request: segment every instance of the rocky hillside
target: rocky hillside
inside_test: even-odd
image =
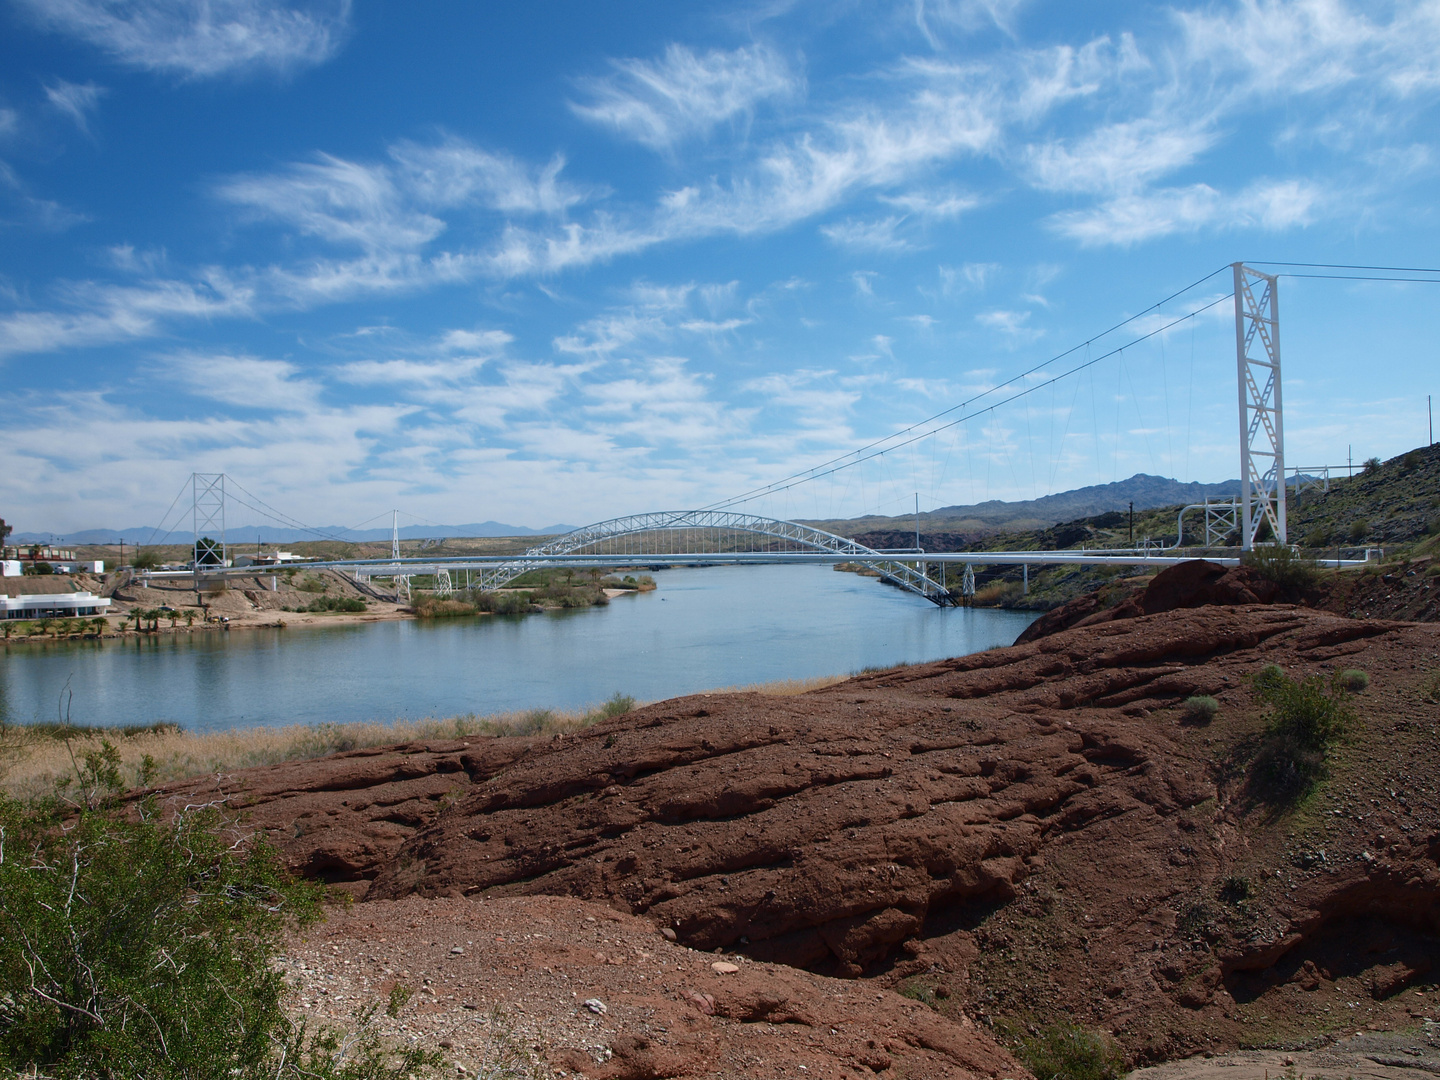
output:
[[[352,893],[367,924],[418,898],[570,897],[643,919],[690,949],[872,987],[882,997],[897,990],[955,1024],[1037,1025],[1059,1017],[1114,1034],[1132,1063],[1251,1045],[1296,1045],[1340,1030],[1406,1024],[1432,985],[1440,911],[1440,626],[1346,618],[1232,592],[1198,597],[1171,579],[1168,594],[1128,618],[1063,629],[1009,649],[876,673],[792,699],[721,693],[660,702],[576,735],[398,746],[171,786],[165,796],[226,799],[272,835],[297,869]],[[1296,803],[1269,786],[1257,763],[1268,715],[1251,681],[1269,663],[1296,677],[1361,669],[1370,685],[1352,698],[1359,722],[1314,793]],[[803,1015],[806,995],[833,992],[792,980],[766,1015]],[[875,1042],[898,1062],[903,1037]],[[1214,698],[1213,711],[1187,708],[1191,696]]]

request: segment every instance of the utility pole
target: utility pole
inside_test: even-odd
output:
[[[1134,512],[1133,499],[1129,503],[1129,545],[1133,550],[1134,544]]]
[[[915,494],[915,547],[918,553],[921,547],[920,536],[920,516],[918,498],[918,491]]]
[[[392,510],[392,560],[398,561],[400,552],[398,533],[398,510]]]
[[[1427,393],[1427,415],[1429,422],[1429,445],[1434,445],[1433,426],[1433,417],[1432,396]]]

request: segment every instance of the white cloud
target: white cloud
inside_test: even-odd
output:
[[[280,173],[235,177],[221,184],[216,193],[223,199],[332,243],[358,246],[369,251],[415,250],[441,234],[446,223],[416,208],[399,190],[386,167],[364,165],[321,154],[314,162],[293,164]]]
[[[895,195],[881,195],[879,200],[914,215],[929,219],[949,219],[957,217],[980,205],[981,200],[976,196],[950,189],[933,191],[916,191]]]
[[[448,388],[473,383],[475,376],[488,364],[501,355],[514,338],[509,333],[499,330],[473,330],[453,329],[443,333],[434,343],[416,350],[417,355],[357,360],[341,366],[336,372],[341,381],[359,385],[379,385],[415,389]]]
[[[936,26],[953,28],[969,35],[992,24],[1009,35],[1014,33],[1017,16],[1029,0],[914,0],[916,25],[932,46],[938,49],[942,44],[936,32]]]
[[[1052,228],[1086,246],[1114,245],[1125,246],[1177,233],[1191,233],[1209,227],[1228,229],[1249,227],[1273,231],[1308,225],[1330,199],[1319,186],[1304,180],[1258,181],[1230,197],[1203,183],[1181,188],[1160,189],[1143,194],[1120,196],[1089,210],[1061,212],[1050,219]]]
[[[191,350],[172,354],[161,359],[162,369],[168,379],[183,386],[193,395],[238,408],[286,412],[308,413],[317,409],[319,388],[316,382],[299,377],[299,369],[290,362],[237,354]]]
[[[221,270],[212,270],[202,275],[198,281],[150,280],[131,286],[97,285],[88,281],[65,289],[68,311],[16,311],[0,316],[0,358],[13,354],[42,352],[155,335],[165,319],[174,317],[205,318],[248,315],[253,312],[254,292],[251,288],[233,281]]]
[[[881,252],[894,252],[904,250],[911,246],[909,242],[896,234],[897,229],[903,221],[902,217],[892,216],[881,219],[869,221],[848,218],[844,221],[821,227],[820,231],[828,239],[839,246],[858,251]]]
[[[19,117],[16,110],[6,107],[0,107],[0,137],[7,137],[14,134],[19,129]]]
[[[1141,190],[1151,181],[1191,164],[1217,140],[1214,132],[1167,118],[1147,118],[1106,125],[1072,142],[1058,140],[1029,148],[1027,155],[1033,184],[1046,190],[1108,194]]]
[[[700,55],[681,45],[671,44],[662,59],[612,61],[616,73],[608,77],[579,80],[590,100],[570,105],[578,115],[655,150],[667,150],[688,137],[703,136],[717,125],[751,113],[762,100],[797,96],[804,84],[779,54],[761,44],[729,51],[713,50]]]
[[[1013,342],[1027,342],[1036,340],[1043,335],[1043,331],[1027,326],[1032,312],[996,309],[977,314],[974,321],[987,328],[998,332]]]
[[[1203,9],[1177,13],[1191,63],[1210,65],[1227,75],[1240,74],[1249,93],[1291,95],[1328,91],[1360,81],[1401,97],[1440,85],[1440,9],[1433,3],[1359,4],[1338,0],[1241,0],[1232,7]]]
[[[141,0],[123,4],[108,0],[18,0],[41,24],[91,43],[127,66],[191,78],[204,78],[266,70],[282,74],[324,62],[332,56],[347,32],[351,0],[301,0],[300,4],[273,0]]]
[[[71,119],[82,132],[88,134],[90,114],[98,108],[99,98],[107,91],[93,83],[76,84],[59,78],[53,85],[45,85],[45,93],[51,106]]]
[[[589,197],[586,192],[561,182],[558,177],[565,164],[563,157],[555,156],[548,165],[535,171],[508,155],[491,153],[460,139],[448,138],[437,145],[426,146],[404,141],[391,148],[391,155],[399,167],[405,187],[423,204],[439,208],[454,208],[476,203],[505,213],[531,213],[560,214]]]

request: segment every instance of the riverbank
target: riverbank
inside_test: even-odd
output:
[[[0,622],[4,645],[223,632],[235,629],[299,629],[400,620],[491,615],[519,615],[606,605],[614,598],[656,590],[651,575],[602,576],[597,572],[534,571],[496,593],[462,589],[443,595],[417,587],[408,600],[402,600],[331,570],[290,569],[288,573],[240,578],[198,593],[188,581],[156,580],[145,586],[113,574],[105,579],[76,574],[74,585],[112,599],[109,615],[75,619],[53,618]]]
[[[170,723],[114,728],[56,724],[0,724],[0,791],[18,798],[34,797],[53,789],[58,781],[74,774],[75,763],[113,746],[115,764],[126,787],[146,787],[192,777],[317,758],[327,755],[405,743],[574,733],[605,719],[623,715],[639,705],[634,698],[618,692],[602,703],[582,710],[540,708],[487,715],[466,714],[442,718],[245,728],[197,734]],[[714,689],[713,694],[756,693],[766,697],[790,697],[843,682],[850,673]]]

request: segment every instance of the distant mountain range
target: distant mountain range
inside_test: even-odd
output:
[[[1172,479],[1140,473],[1124,481],[1085,487],[1029,500],[1009,503],[993,499],[979,504],[944,507],[928,512],[932,518],[972,518],[982,520],[1006,521],[1019,516],[1044,518],[1057,522],[1077,519],[1127,509],[1132,500],[1137,510],[1196,503],[1210,499],[1234,497],[1240,493],[1241,485],[1238,479],[1211,484],[1183,483]]]
[[[922,529],[991,532],[999,529],[1040,528],[1114,511],[1125,511],[1133,500],[1135,510],[1153,509],[1239,495],[1239,479],[1210,484],[1184,483],[1164,477],[1138,474],[1128,479],[1103,485],[1094,485],[1029,500],[1010,502],[991,500],[977,504],[947,506],[920,513]],[[913,514],[891,517],[873,516],[851,519],[808,522],[824,529],[846,535],[915,527]]]
[[[977,504],[948,506],[923,512],[920,517],[925,528],[970,526],[985,529],[1001,527],[1041,527],[1126,509],[1132,500],[1137,511],[1238,496],[1240,489],[1239,479],[1210,484],[1180,481],[1141,473],[1122,481],[1079,488],[1034,499],[1011,502],[991,500]],[[350,542],[387,540],[392,534],[388,528],[354,530],[337,526],[312,531],[248,526],[227,530],[227,542],[281,544],[307,540],[338,539]],[[559,524],[537,529],[492,521],[442,526],[407,526],[400,529],[401,539],[426,539],[555,535],[574,531],[578,526]],[[10,538],[9,544],[60,543],[71,545],[116,544],[123,538],[127,544],[152,542],[153,527],[137,527],[123,530],[94,529],[65,534],[17,533]],[[879,516],[807,522],[846,535],[889,528],[913,527],[914,515]],[[186,543],[191,538],[185,530],[175,530],[167,538],[156,536],[153,543]]]
[[[166,535],[159,535],[154,527],[145,526],[125,529],[92,529],[63,534],[37,533],[14,533],[7,542],[11,544],[59,544],[73,546],[126,543],[186,544],[192,540],[189,530],[177,529]],[[356,530],[337,526],[307,530],[246,526],[227,530],[226,541],[231,544],[247,544],[263,542],[268,545],[331,539],[353,542],[388,540],[392,534],[389,528]],[[439,526],[405,526],[398,531],[401,539],[435,539],[465,537],[501,537],[555,535],[574,531],[578,526],[563,524],[537,529],[491,521],[486,522]]]

